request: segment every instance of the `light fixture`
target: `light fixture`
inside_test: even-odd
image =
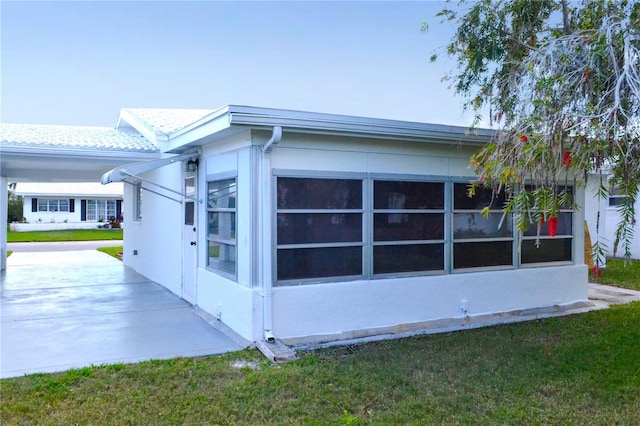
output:
[[[191,159],[187,161],[185,169],[186,172],[196,172],[197,170],[198,164],[198,160],[197,158],[195,159]]]

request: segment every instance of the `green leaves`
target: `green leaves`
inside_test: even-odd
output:
[[[460,10],[455,13],[445,8],[439,16],[458,28],[445,50],[457,63],[457,68],[446,77],[463,100],[463,105],[475,113],[474,125],[481,121],[485,111],[500,111],[495,139],[473,156],[471,162],[478,176],[478,182],[494,190],[504,186],[515,188],[524,182],[532,186],[531,200],[513,198],[519,209],[531,216],[554,217],[558,206],[567,202],[559,188],[591,173],[611,174],[616,182],[624,183],[625,191],[637,199],[640,174],[640,2],[636,0],[605,1],[587,0],[578,4],[552,0],[476,0],[468,2],[459,1]],[[629,247],[636,213],[630,205],[621,214],[622,220],[618,232],[621,247]],[[530,217],[523,217],[518,225],[524,227],[531,224]],[[606,190],[598,194],[606,198]]]

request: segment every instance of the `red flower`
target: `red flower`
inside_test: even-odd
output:
[[[554,237],[556,235],[557,229],[558,220],[557,217],[550,217],[548,221],[548,234],[550,237]]]
[[[592,271],[593,275],[597,278],[599,278],[602,276],[602,272],[598,266],[596,265],[594,265],[592,269]]]
[[[522,144],[527,143],[528,139],[528,136],[524,134],[522,135],[521,135],[519,139]]]
[[[565,151],[563,156],[562,165],[568,167],[570,166],[572,161],[571,157],[571,153],[569,151]]]
[[[585,45],[589,42],[589,38],[585,37],[582,40],[582,44]]]

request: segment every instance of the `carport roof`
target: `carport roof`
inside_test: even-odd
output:
[[[101,127],[68,126],[0,123],[0,175],[15,182],[97,182],[105,171],[121,165],[160,157],[160,151],[156,144],[134,130],[123,130]]]
[[[95,127],[48,125],[14,124],[0,123],[0,148],[5,149],[13,147],[18,148],[39,148],[43,150],[56,149],[77,149],[91,151],[109,151],[147,153],[159,153],[158,147],[138,132],[120,130],[104,127]]]

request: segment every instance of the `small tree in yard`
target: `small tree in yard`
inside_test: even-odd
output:
[[[8,201],[7,216],[8,222],[17,222],[21,220],[23,216],[23,197],[15,194],[16,183],[8,183]]]
[[[458,29],[444,52],[456,61],[458,67],[444,77],[463,99],[464,107],[475,112],[475,126],[487,115],[497,129],[492,141],[473,156],[471,162],[478,176],[471,190],[481,184],[497,192],[504,189],[511,194],[504,213],[515,213],[517,230],[524,230],[531,226],[539,226],[545,221],[555,222],[560,207],[571,201],[566,185],[581,185],[589,173],[600,174],[599,196],[606,197],[610,188],[602,183],[604,174],[628,196],[619,207],[622,219],[616,231],[616,245],[620,245],[625,258],[629,259],[636,218],[635,206],[640,186],[640,2],[633,0],[586,0],[579,2],[548,0],[460,0],[456,8],[444,7],[438,15]],[[605,249],[600,241],[594,244],[596,265],[601,264]]]

